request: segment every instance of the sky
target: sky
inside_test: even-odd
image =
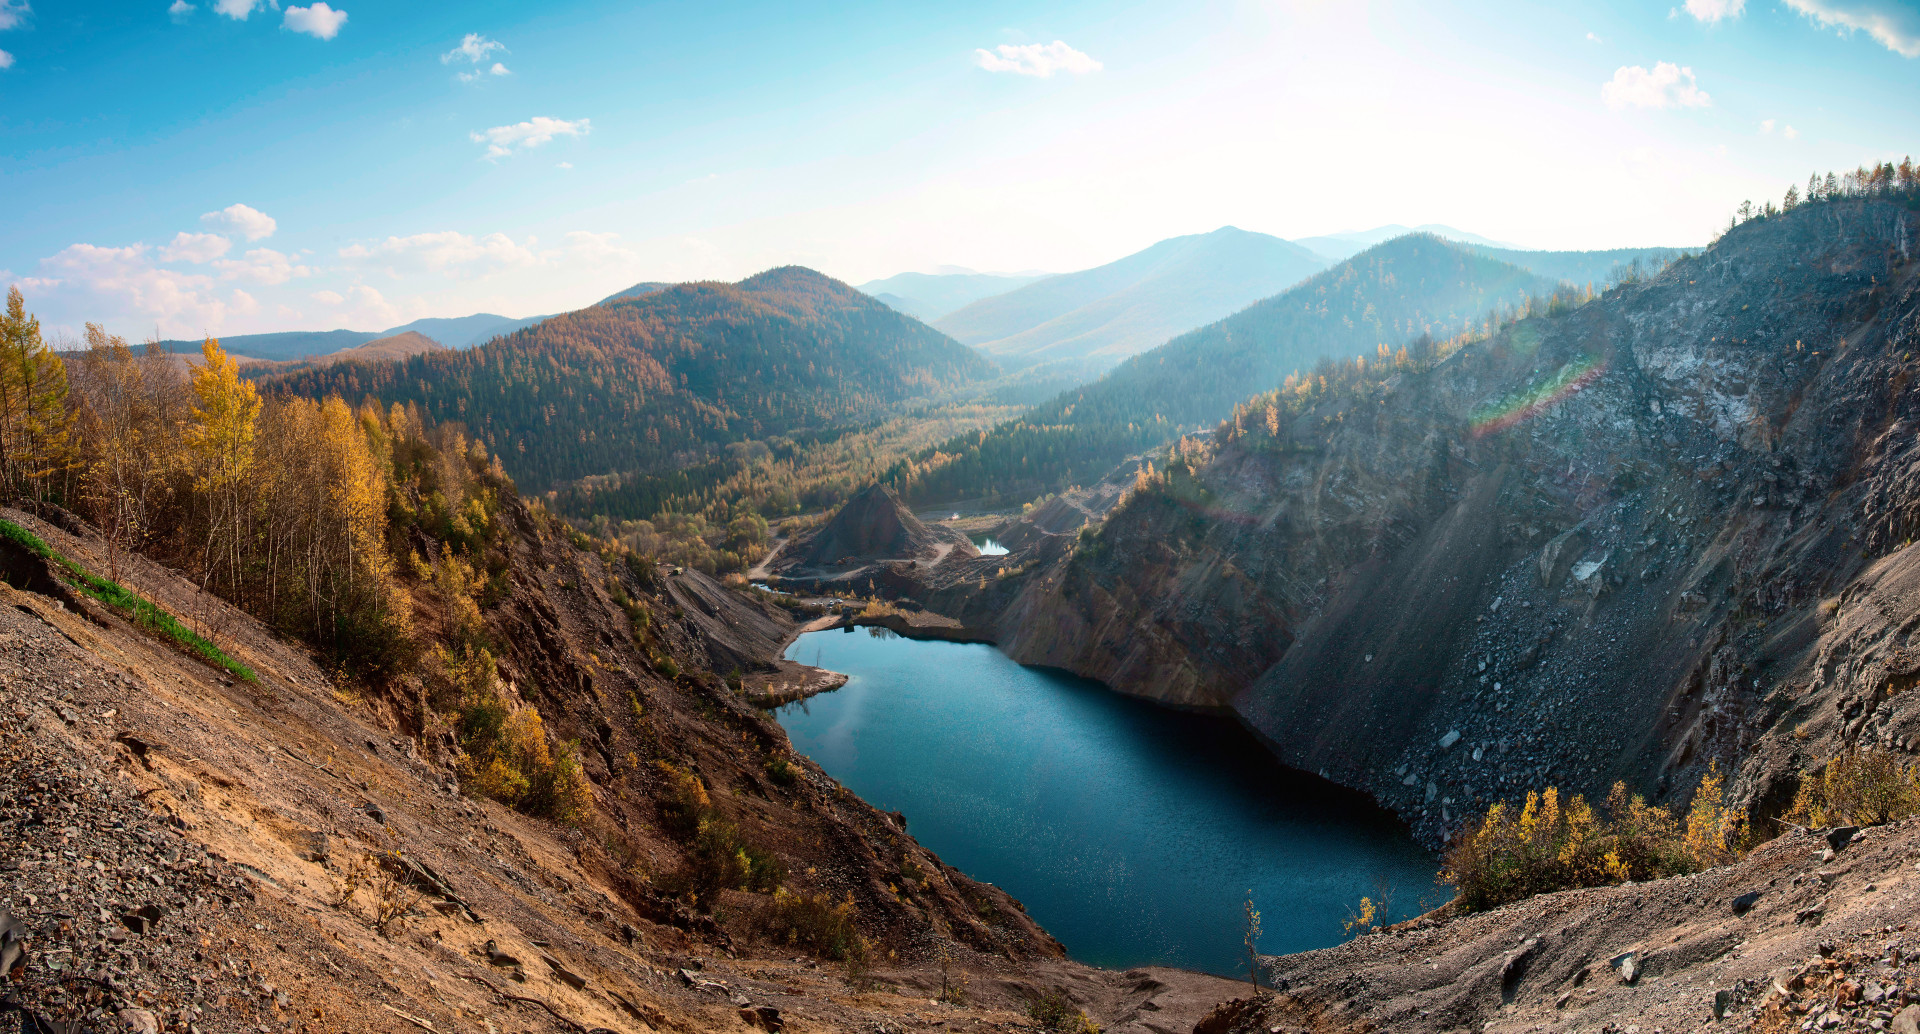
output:
[[[1704,244],[1743,200],[1775,199],[1809,174],[1920,152],[1920,0],[1684,0],[1672,3],[1230,2],[648,3],[572,0],[448,5],[345,0],[0,1],[0,281],[17,284],[55,337],[95,321],[131,339],[306,329],[381,330],[422,316],[564,312],[642,280],[737,279],[776,265],[804,264],[854,284],[913,269],[1074,270],[1108,262],[1164,238],[1232,225],[1290,239],[1388,224],[1440,223],[1527,247],[1561,249]]]

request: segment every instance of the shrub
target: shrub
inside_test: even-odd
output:
[[[870,946],[857,930],[857,909],[850,893],[839,903],[826,893],[798,894],[781,889],[775,891],[765,914],[769,931],[777,942],[801,947],[828,958],[852,962],[866,960]]]
[[[774,855],[744,841],[736,826],[710,815],[700,820],[681,868],[666,881],[671,892],[690,895],[695,902],[711,904],[718,893],[724,890],[742,890],[766,893],[778,890],[786,875],[784,864]]]
[[[765,764],[765,769],[770,780],[777,785],[784,787],[790,787],[798,781],[798,773],[795,767],[783,757],[776,756],[769,759]]]
[[[1578,795],[1563,804],[1556,788],[1529,793],[1517,817],[1504,802],[1492,805],[1482,820],[1462,831],[1447,853],[1442,877],[1457,889],[1459,904],[1470,910],[1491,907],[1541,893],[1689,873],[1730,861],[1745,847],[1749,832],[1745,814],[1724,804],[1721,777],[1714,766],[1702,780],[1684,825],[1665,808],[1648,805],[1640,795],[1629,795],[1624,783],[1616,783],[1606,802],[1604,820]]]
[[[1887,753],[1863,749],[1842,754],[1829,761],[1819,772],[1803,776],[1788,818],[1811,826],[1876,825],[1920,814],[1920,765],[1905,765]]]
[[[575,824],[583,822],[592,809],[592,791],[578,757],[578,746],[570,741],[550,749],[542,715],[531,704],[515,708],[500,691],[495,663],[486,649],[468,645],[457,655],[439,647],[433,652],[428,681],[436,706],[451,706],[460,752],[458,765],[470,789],[529,814]]]
[[[1064,1032],[1064,1034],[1100,1034],[1101,1028],[1082,1011],[1077,1008],[1063,992],[1055,990],[1037,994],[1027,999],[1027,1011],[1030,1019],[1045,1030]]]

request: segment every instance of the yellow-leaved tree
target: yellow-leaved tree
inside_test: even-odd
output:
[[[196,488],[207,501],[208,521],[204,558],[208,576],[223,583],[229,594],[237,594],[241,581],[241,563],[244,541],[244,482],[253,464],[256,426],[262,403],[253,383],[240,379],[237,365],[214,338],[207,337],[202,346],[203,363],[192,371],[193,416],[183,438],[196,474]]]
[[[68,438],[72,420],[67,401],[68,386],[65,365],[59,356],[43,342],[38,319],[25,312],[23,296],[17,287],[9,287],[5,316],[0,316],[0,495],[44,497],[48,480],[65,468],[68,452]]]

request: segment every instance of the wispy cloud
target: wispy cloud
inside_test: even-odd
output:
[[[310,35],[321,40],[332,40],[348,19],[347,11],[332,9],[324,0],[317,0],[310,7],[291,6],[286,9],[283,19],[283,28]]]
[[[1788,6],[1825,27],[1835,27],[1847,32],[1864,31],[1887,48],[1907,58],[1920,57],[1920,9],[1911,3],[1898,0],[1784,0]]]
[[[492,66],[484,71],[477,69],[459,72],[455,76],[456,80],[463,83],[474,83],[488,76],[498,77],[512,75],[511,71],[501,63],[495,62]]]
[[[1597,44],[1604,44],[1604,39],[1593,32],[1589,31],[1585,36],[1587,41]]]
[[[22,0],[0,0],[0,31],[17,27],[31,12],[30,6]],[[0,49],[0,70],[11,68],[15,62],[14,54]]]
[[[196,9],[195,5],[182,0],[174,0],[168,9],[169,16],[177,24],[184,23]]]
[[[217,261],[214,265],[224,279],[240,279],[267,286],[279,285],[297,277],[306,277],[313,274],[310,268],[273,249],[260,248],[248,250],[241,259]]]
[[[244,204],[235,203],[222,210],[203,214],[200,219],[203,225],[218,229],[223,229],[243,235],[250,241],[256,241],[272,235],[277,229],[277,222],[271,217]]]
[[[175,262],[206,263],[222,256],[229,250],[230,242],[225,236],[209,233],[189,233],[184,231],[177,234],[169,244],[162,247],[159,254],[162,261]]]
[[[536,266],[543,260],[528,246],[515,242],[505,234],[493,233],[478,238],[455,230],[391,237],[370,243],[349,245],[339,251],[340,257],[350,262],[375,265],[396,276],[406,272],[436,272],[455,277],[480,277],[510,269]]]
[[[495,159],[509,155],[516,149],[528,149],[541,146],[552,141],[557,136],[584,136],[590,132],[590,119],[564,120],[541,116],[512,125],[493,127],[484,131],[469,133],[472,142],[488,144],[486,158]]]
[[[975,49],[975,60],[979,67],[991,72],[1002,72],[1046,78],[1059,71],[1077,74],[1085,74],[1101,70],[1103,66],[1099,61],[1059,40],[1049,44],[1001,45],[992,50]]]
[[[1698,21],[1709,24],[1713,24],[1728,19],[1735,19],[1741,16],[1744,10],[1745,0],[1686,0],[1684,10]]]
[[[478,33],[468,33],[462,38],[461,43],[441,56],[441,62],[447,65],[463,59],[472,64],[478,64],[496,52],[507,52],[507,48],[500,42],[489,39]]]
[[[277,0],[215,0],[213,7],[216,12],[236,20],[245,20],[254,9],[271,5],[274,9],[278,9]]]
[[[1602,86],[1601,93],[1603,101],[1609,109],[1620,110],[1631,107],[1660,109],[1678,107],[1706,107],[1712,105],[1711,97],[1698,87],[1692,68],[1659,61],[1651,71],[1641,66],[1624,66],[1618,69],[1611,80]]]

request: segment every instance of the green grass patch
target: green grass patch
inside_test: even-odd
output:
[[[139,627],[154,631],[174,641],[195,656],[250,683],[258,681],[251,669],[233,658],[208,640],[180,624],[172,614],[115,582],[94,575],[50,547],[36,535],[12,522],[0,519],[0,537],[9,540],[50,563],[65,574],[64,581],[77,590],[128,616]]]

